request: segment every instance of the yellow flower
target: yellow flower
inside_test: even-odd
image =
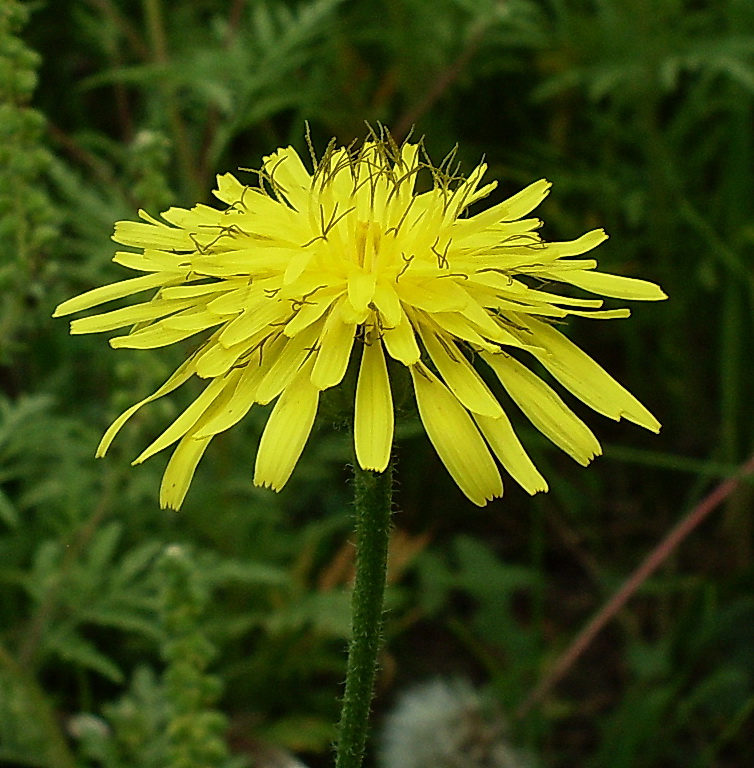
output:
[[[495,457],[530,494],[548,487],[524,450],[501,404],[475,366],[490,368],[513,401],[544,435],[584,466],[602,450],[595,436],[549,385],[519,360],[535,359],[563,386],[600,414],[659,431],[659,423],[635,398],[551,324],[570,314],[599,318],[627,317],[628,310],[603,310],[601,299],[574,298],[546,291],[547,284],[562,283],[608,297],[643,300],[665,299],[659,287],[646,281],[596,272],[596,261],[578,257],[607,239],[601,228],[570,242],[544,242],[537,232],[541,221],[526,217],[548,195],[550,183],[541,179],[502,203],[469,217],[465,210],[495,189],[495,182],[480,186],[487,165],[481,163],[466,180],[429,164],[419,143],[397,146],[388,135],[368,139],[359,149],[329,147],[310,174],[294,148],[283,148],[264,159],[258,186],[245,186],[229,173],[219,177],[215,194],[227,207],[170,208],[159,221],[140,210],[141,222],[117,222],[113,240],[142,252],[118,251],[113,260],[143,275],[89,291],[59,305],[57,317],[151,289],[157,292],[143,303],[72,321],[71,333],[101,332],[131,326],[129,333],[110,339],[111,347],[158,348],[213,329],[161,388],[123,413],[105,433],[96,455],[103,456],[117,432],[138,409],[196,376],[210,381],[200,395],[133,463],[138,463],[177,442],[163,478],[160,496],[162,506],[180,507],[197,464],[213,436],[238,423],[254,404],[276,401],[259,444],[253,482],[279,490],[286,483],[311,432],[321,391],[341,384],[352,356],[359,358],[354,411],[355,453],[363,469],[385,471],[393,442],[394,414],[387,358],[409,368],[421,420],[433,445],[460,489],[478,506],[503,493]],[[416,174],[426,168],[434,179],[430,191],[415,193]]]

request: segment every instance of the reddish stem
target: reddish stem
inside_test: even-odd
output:
[[[682,519],[678,522],[627,579],[622,586],[594,616],[559,657],[550,670],[519,707],[516,712],[516,717],[524,717],[562,679],[599,633],[615,616],[641,585],[668,557],[683,540],[718,506],[739,487],[743,479],[754,472],[754,455],[734,475],[722,482]]]
[[[432,108],[462,73],[481,43],[487,30],[487,23],[480,23],[470,34],[466,44],[454,61],[440,73],[421,101],[407,110],[397,122],[393,131],[393,137],[400,143],[408,134],[417,121]]]

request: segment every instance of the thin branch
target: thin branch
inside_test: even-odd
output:
[[[178,161],[185,190],[194,199],[200,192],[200,184],[186,126],[181,115],[174,85],[167,80],[162,87],[165,100],[165,107],[175,142]],[[162,7],[160,0],[143,0],[143,7],[151,45],[151,60],[167,69],[170,63]]]
[[[600,631],[607,625],[639,588],[671,554],[676,548],[706,517],[741,485],[742,480],[754,472],[754,455],[740,469],[737,474],[723,481],[680,521],[650,553],[628,578],[621,587],[587,624],[555,662],[550,670],[519,707],[516,712],[517,717],[524,717],[562,679],[589,646]]]
[[[95,155],[83,147],[74,139],[48,120],[47,127],[50,138],[56,143],[78,163],[86,167],[106,186],[112,189],[117,189],[121,196],[134,208],[138,207],[138,201],[121,184],[119,180],[108,165]]]
[[[203,189],[207,186],[206,182],[210,174],[210,155],[220,123],[220,113],[217,107],[212,107],[209,113],[198,156],[197,167],[197,176]],[[237,36],[241,21],[246,0],[233,0],[229,13],[224,45],[225,51],[229,50]]]
[[[392,133],[396,141],[400,143],[419,119],[432,108],[448,89],[460,76],[479,47],[489,26],[486,18],[473,29],[463,49],[451,64],[441,71],[433,84],[419,102],[408,109],[398,121]]]
[[[226,41],[226,45],[230,44],[234,38],[240,24],[246,0],[232,0],[232,3],[229,15]]]
[[[137,30],[126,17],[122,15],[116,6],[109,0],[86,0],[90,5],[102,12],[104,16],[108,17],[120,31],[127,40],[134,51],[141,60],[146,61],[150,60],[150,52],[148,47]]]

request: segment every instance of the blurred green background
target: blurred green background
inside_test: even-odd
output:
[[[467,174],[484,155],[499,186],[492,203],[545,176],[555,188],[541,209],[544,239],[566,239],[603,225],[612,237],[597,253],[602,270],[658,281],[671,299],[635,307],[631,320],[571,322],[571,336],[655,412],[664,427],[659,437],[580,410],[603,443],[606,455],[583,470],[519,421],[515,422],[552,490],[532,500],[509,481],[504,498],[479,511],[453,485],[414,418],[405,419],[397,446],[397,507],[385,647],[375,709],[377,723],[405,684],[435,676],[468,676],[512,713],[569,641],[675,522],[752,453],[754,404],[754,3],[749,0],[233,0],[0,0],[0,684],[0,765],[54,768],[207,768],[243,765],[263,742],[299,752],[312,767],[329,765],[348,635],[351,520],[348,429],[324,417],[289,485],[278,495],[252,487],[252,466],[265,408],[213,442],[180,513],[158,510],[157,493],[167,454],[132,469],[128,464],[181,408],[181,397],[157,402],[130,421],[103,462],[92,458],[101,434],[118,412],[155,389],[175,366],[183,350],[112,351],[103,336],[69,337],[67,323],[49,318],[61,299],[130,274],[110,263],[114,221],[209,199],[215,173],[259,165],[263,155],[289,143],[305,152],[305,120],[320,152],[332,136],[345,145],[382,122],[401,140],[414,125],[436,163],[456,145]],[[542,703],[512,723],[513,738],[543,766],[737,768],[754,764],[754,576],[750,484],[745,484],[675,551]]]

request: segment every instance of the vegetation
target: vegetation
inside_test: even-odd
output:
[[[333,136],[344,145],[365,134],[364,121],[387,124],[398,139],[422,135],[433,158],[455,147],[467,173],[484,154],[499,185],[494,201],[545,175],[557,192],[541,209],[547,239],[565,239],[602,225],[612,237],[598,252],[601,268],[661,283],[671,300],[635,306],[632,320],[571,323],[572,336],[655,413],[664,425],[659,438],[627,425],[591,419],[606,455],[584,470],[516,422],[552,489],[532,500],[509,481],[504,498],[479,511],[465,500],[443,469],[407,405],[400,431],[386,642],[378,684],[377,723],[403,685],[432,676],[467,676],[488,687],[512,716],[573,637],[671,528],[754,452],[754,4],[747,0],[342,0],[64,0],[0,0],[0,322],[0,765],[60,768],[229,768],[251,763],[264,743],[298,752],[312,766],[329,766],[350,625],[351,497],[349,432],[335,415],[323,419],[289,485],[279,495],[252,487],[251,469],[263,418],[253,415],[216,441],[199,468],[181,513],[159,510],[156,496],[166,456],[132,469],[128,464],[178,407],[162,401],[132,419],[104,461],[92,457],[102,432],[118,413],[161,383],[179,359],[168,352],[111,351],[103,337],[69,336],[66,323],[49,318],[60,300],[125,275],[111,260],[113,222],[209,199],[215,173],[258,166],[262,156],[289,142],[305,153],[305,123],[320,152]],[[556,685],[513,722],[514,739],[547,767],[733,768],[754,762],[754,564],[751,484],[743,482],[674,550]]]

